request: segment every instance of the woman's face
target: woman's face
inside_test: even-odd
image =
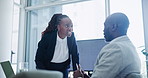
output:
[[[67,17],[66,18],[62,18],[60,24],[58,26],[58,30],[59,34],[65,37],[68,36],[66,37],[70,37],[72,34],[73,29],[73,25],[71,19]]]

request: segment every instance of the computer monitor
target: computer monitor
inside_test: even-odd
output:
[[[88,71],[92,71],[94,69],[94,65],[96,61],[96,59],[101,49],[107,44],[104,39],[94,39],[90,40],[81,40],[77,41],[77,45],[79,52],[80,64],[83,70]],[[72,63],[71,66],[70,70],[72,70]]]

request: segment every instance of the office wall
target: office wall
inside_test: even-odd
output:
[[[12,26],[12,17],[13,13],[12,15],[13,9],[13,0],[0,0],[0,62],[8,60],[10,60],[11,54],[11,40]],[[0,65],[0,78],[5,78],[5,76],[1,67]]]

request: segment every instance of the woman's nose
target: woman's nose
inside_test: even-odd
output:
[[[73,31],[73,27],[68,27],[69,32],[70,31]]]

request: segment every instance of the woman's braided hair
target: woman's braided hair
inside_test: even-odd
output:
[[[52,32],[56,30],[57,30],[57,25],[59,25],[61,21],[61,19],[66,18],[66,17],[69,18],[67,15],[58,14],[54,14],[48,24],[47,28],[42,32],[42,37],[45,33],[50,32]]]

